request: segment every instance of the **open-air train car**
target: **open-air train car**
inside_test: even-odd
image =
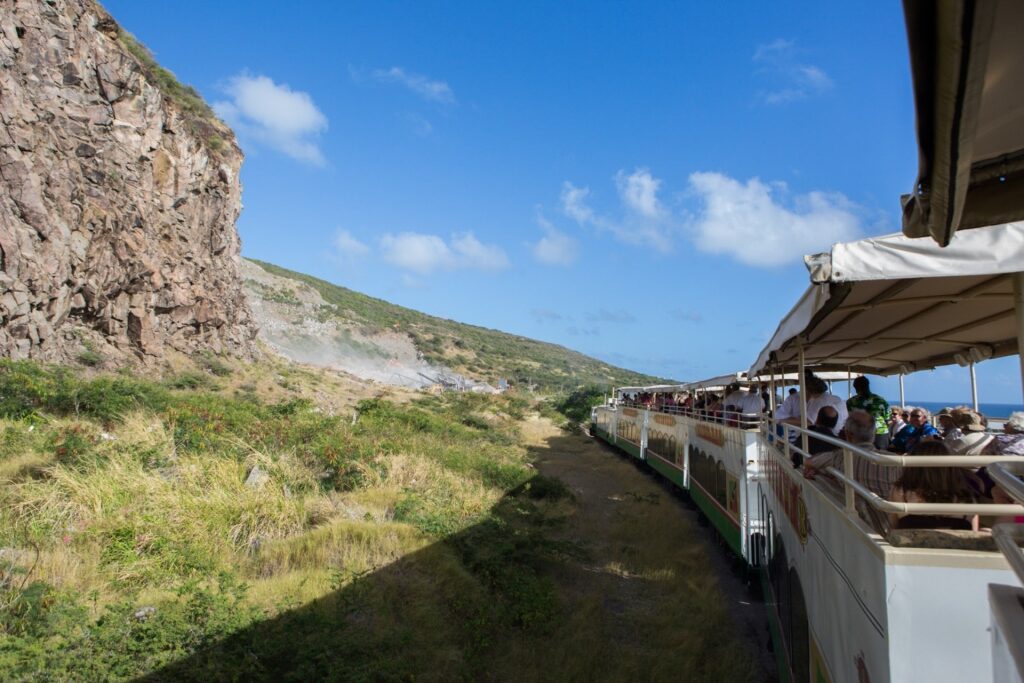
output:
[[[772,439],[777,427],[766,418],[760,442],[768,476],[759,498],[766,511],[767,541],[764,560],[772,602],[782,628],[785,655],[796,680],[870,681],[945,681],[992,680],[993,670],[987,601],[988,584],[1013,582],[1013,574],[989,532],[906,530],[894,527],[889,515],[980,515],[983,520],[1024,513],[1020,505],[897,502],[869,489],[855,477],[858,458],[879,467],[977,467],[1024,461],[1020,456],[896,456],[855,448],[843,442],[842,465],[829,469],[829,479],[808,481],[792,462],[792,452],[805,450],[799,440]],[[896,235],[837,245],[828,253],[808,260],[812,283],[752,367],[750,372],[846,368],[872,375],[896,375],[951,364],[966,356],[999,357],[1018,352],[1021,280],[1024,269],[1024,223],[966,231],[944,250],[933,242]],[[806,435],[806,414],[804,425],[794,430]]]
[[[761,570],[774,620],[773,638],[783,677],[801,682],[1024,681],[1024,556],[1017,545],[1024,537],[1021,524],[995,524],[991,532],[901,529],[897,515],[978,515],[984,523],[1024,517],[1024,459],[1020,456],[900,456],[865,450],[834,439],[842,457],[824,475],[808,481],[792,458],[807,449],[806,405],[794,440],[778,437],[778,426],[767,416],[757,430],[710,421],[703,415],[679,415],[615,400],[593,412],[593,433],[644,460],[690,492],[708,516],[742,510],[732,519],[746,532],[736,551]],[[1017,0],[904,0],[914,87],[919,168],[911,193],[903,198],[903,234],[837,245],[827,254],[807,258],[812,282],[748,373],[772,383],[787,374],[802,378],[805,370],[900,375],[954,363],[962,365],[1019,352],[1024,326],[1024,224],[1010,222],[1024,219],[1024,31],[1024,3]],[[984,466],[1014,504],[894,501],[857,479],[858,464],[878,468],[959,467],[975,470]],[[714,462],[714,488],[698,486],[698,462],[692,454],[702,449]],[[729,472],[736,478],[730,500]]]

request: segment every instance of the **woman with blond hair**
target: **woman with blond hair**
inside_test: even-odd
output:
[[[894,483],[890,497],[893,502],[920,503],[976,503],[976,497],[970,483],[969,475],[965,470],[955,467],[911,467],[905,468],[900,478]],[[895,514],[891,516],[893,528],[901,529],[947,529],[978,530],[979,526],[978,516],[966,517],[923,515],[908,514],[904,515]],[[938,440],[920,441],[908,454],[912,456],[937,455],[953,455],[946,442]]]

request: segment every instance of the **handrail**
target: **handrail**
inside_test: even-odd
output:
[[[1007,495],[1019,502],[1024,503],[1024,483],[1016,470],[1020,471],[1022,468],[1007,467],[1011,462],[995,464],[988,469],[988,473]]]
[[[1005,557],[1020,581],[1024,584],[1024,554],[1019,544],[1024,543],[1024,525],[1005,523],[995,524],[992,530],[992,536],[997,546]]]
[[[709,411],[702,409],[687,408],[679,406],[658,406],[626,401],[620,401],[615,407],[619,406],[654,412],[684,416],[710,423],[750,430],[759,428],[762,417],[760,413],[744,413],[729,410]]]
[[[985,515],[1017,515],[1024,514],[1024,505],[1016,504],[943,503],[911,503],[890,501],[874,493],[858,482],[835,468],[829,467],[824,470],[841,482],[848,485],[852,488],[871,505],[882,512],[901,514],[941,515],[968,515],[972,514]]]
[[[966,466],[979,467],[999,463],[1024,463],[1024,456],[1004,455],[911,455],[887,454],[866,450],[837,437],[832,437],[809,430],[805,430],[797,425],[785,424],[786,428],[799,434],[806,433],[810,438],[833,445],[838,449],[849,449],[862,458],[879,465],[901,467],[943,467]],[[765,418],[764,423],[774,426],[780,424],[771,418]]]
[[[775,435],[775,424],[781,424],[785,429],[782,440],[784,458],[789,462],[792,452],[796,452],[806,458],[814,457],[788,439],[790,431],[807,434],[813,438],[835,446],[843,455],[842,468],[828,467],[823,470],[836,478],[844,487],[845,508],[850,515],[855,512],[855,496],[859,495],[878,511],[900,514],[943,515],[1019,515],[1024,514],[1024,504],[941,503],[911,503],[890,501],[878,495],[856,480],[854,474],[854,456],[882,466],[911,468],[916,467],[976,467],[990,465],[990,471],[1006,464],[1024,463],[1024,456],[921,456],[887,455],[873,452],[837,438],[817,433],[786,423],[778,423],[771,418],[766,417],[763,423]],[[1014,499],[1023,502],[1024,495]],[[1016,491],[1024,494],[1024,486]]]

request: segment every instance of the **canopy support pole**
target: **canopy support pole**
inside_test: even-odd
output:
[[[1022,385],[1022,390],[1024,390],[1024,353],[1021,353],[1021,349],[1024,348],[1024,273],[1018,272],[1013,275],[1014,291],[1014,299],[1016,315],[1018,354],[1021,365]]]
[[[807,404],[807,391],[805,377],[805,356],[802,341],[798,347],[798,354],[800,397],[800,420],[802,431],[802,448],[805,454],[809,452],[808,436],[807,431],[808,427]]]
[[[847,375],[847,379],[848,399],[852,397],[852,370],[848,367]]]
[[[899,392],[900,406],[901,410],[906,407],[904,387],[904,375],[901,373],[898,378],[899,382]]]
[[[979,412],[979,403],[977,385],[975,366],[974,362],[969,363],[969,372],[970,376],[971,390],[973,409],[975,412]]]

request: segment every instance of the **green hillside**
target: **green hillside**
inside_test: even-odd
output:
[[[494,330],[436,317],[386,302],[316,278],[253,259],[251,260],[271,274],[301,282],[313,287],[334,310],[331,314],[344,321],[362,326],[366,331],[393,330],[407,333],[428,362],[444,365],[471,378],[492,382],[504,377],[515,385],[535,384],[540,390],[569,389],[583,384],[603,386],[655,384],[665,380],[613,366],[564,347]],[[278,296],[287,299],[289,292],[278,292]]]

